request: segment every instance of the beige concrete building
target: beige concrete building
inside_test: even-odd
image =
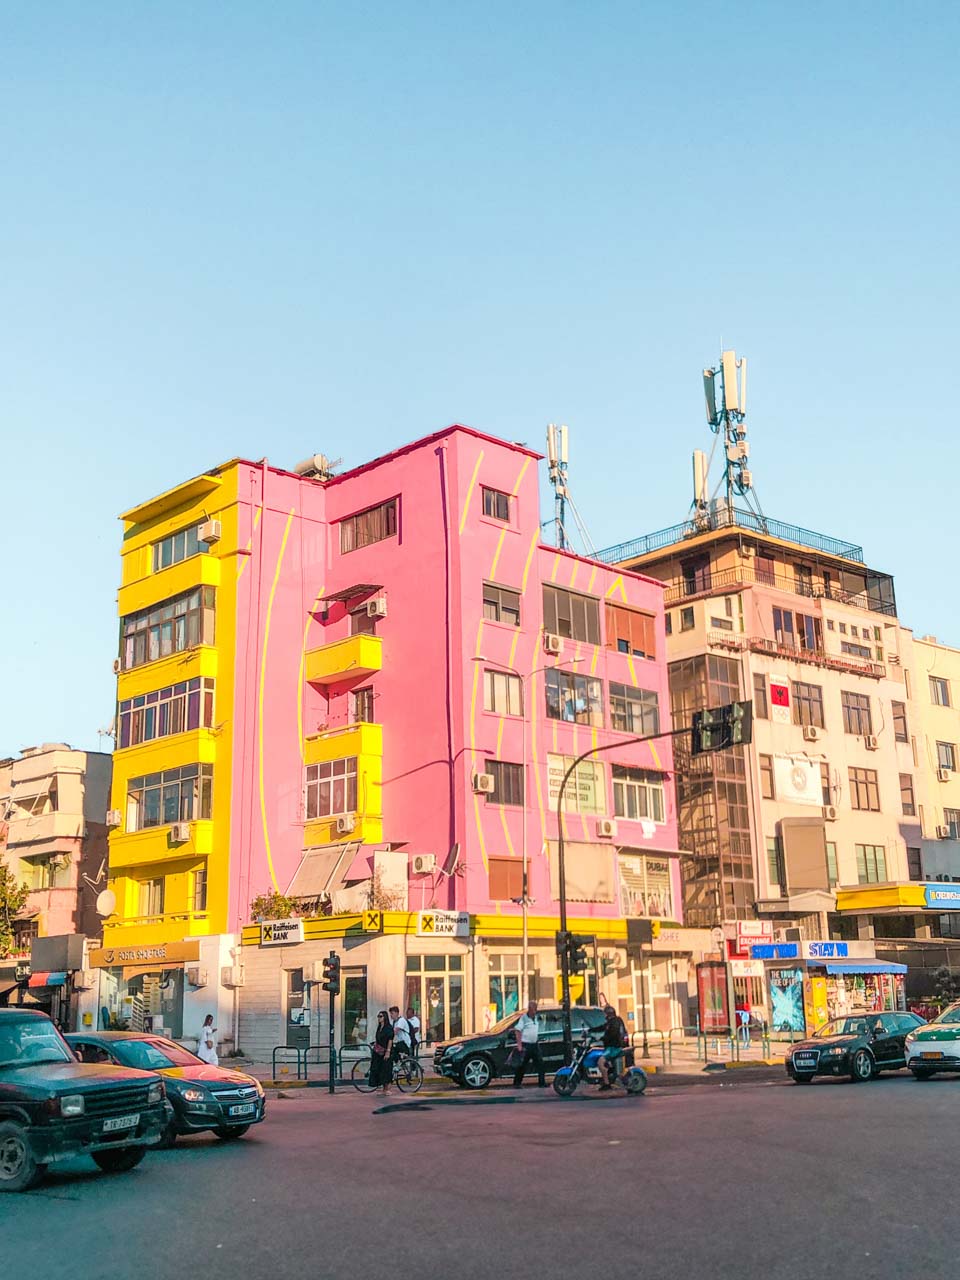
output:
[[[922,829],[922,875],[925,880],[943,883],[960,881],[960,649],[941,644],[932,635],[914,639],[915,700],[919,714],[916,737],[919,770],[922,776],[920,810]],[[950,936],[960,937],[960,915],[960,911],[949,923]]]

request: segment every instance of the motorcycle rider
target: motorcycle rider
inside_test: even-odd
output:
[[[610,1070],[613,1066],[614,1079],[619,1073],[620,1062],[624,1054],[624,1050],[628,1043],[628,1035],[625,1025],[613,1005],[608,1004],[605,1009],[606,1019],[602,1034],[603,1053],[598,1064],[601,1075],[600,1091],[607,1091],[611,1089]]]

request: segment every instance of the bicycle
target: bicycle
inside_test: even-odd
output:
[[[415,1093],[421,1088],[424,1080],[423,1068],[417,1059],[407,1054],[402,1054],[393,1059],[393,1070],[392,1079],[402,1093]],[[373,1045],[370,1044],[371,1054],[356,1061],[351,1069],[351,1082],[354,1088],[363,1093],[372,1092],[378,1087],[370,1083]]]

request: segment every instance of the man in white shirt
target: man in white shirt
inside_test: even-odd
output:
[[[409,1055],[411,1051],[410,1030],[408,1021],[400,1015],[399,1007],[393,1006],[388,1010],[393,1029],[394,1045],[394,1052],[396,1056]]]
[[[520,1055],[519,1062],[514,1074],[513,1086],[517,1088],[521,1087],[525,1070],[529,1061],[537,1068],[539,1087],[546,1087],[544,1066],[539,1046],[539,1033],[538,1006],[536,1001],[530,1001],[525,1013],[521,1015],[514,1027],[516,1038],[516,1052]]]
[[[420,1043],[420,1029],[421,1025],[420,1020],[412,1007],[408,1007],[405,1016],[410,1031],[411,1051],[412,1055],[416,1057],[418,1054]]]

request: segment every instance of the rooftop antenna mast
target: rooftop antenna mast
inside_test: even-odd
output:
[[[735,497],[742,497],[762,522],[764,518],[754,491],[752,474],[749,468],[750,449],[745,421],[747,397],[747,361],[745,357],[738,359],[734,350],[722,351],[719,366],[702,370],[707,421],[712,432],[722,439],[724,451],[724,469],[722,483],[724,490],[724,514],[727,521],[731,518]],[[696,523],[710,523],[710,513],[707,486],[708,461],[702,450],[694,453],[694,519]]]
[[[565,524],[566,504],[568,496],[567,481],[568,459],[568,429],[566,425],[549,424],[547,430],[547,448],[549,468],[549,479],[555,490],[555,528],[556,546],[561,549],[569,549],[570,544],[566,534]]]

